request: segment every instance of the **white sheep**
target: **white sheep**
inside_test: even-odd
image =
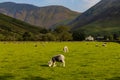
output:
[[[94,46],[99,47],[99,45],[97,44]]]
[[[107,47],[107,43],[103,43],[102,46]]]
[[[66,52],[64,53],[69,52],[69,50],[67,46],[64,46],[63,51]]]
[[[65,66],[65,59],[64,55],[60,54],[57,55],[52,57],[52,59],[48,62],[48,66],[51,67],[55,67],[56,66],[56,62],[61,62],[64,68]]]

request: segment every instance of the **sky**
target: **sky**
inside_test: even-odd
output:
[[[101,0],[0,0],[0,3],[5,2],[9,2],[22,3],[32,4],[36,6],[42,7],[52,5],[61,5],[70,9],[74,11],[80,12],[84,12],[85,11],[100,1]]]

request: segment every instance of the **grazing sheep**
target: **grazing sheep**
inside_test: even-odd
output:
[[[66,52],[64,53],[69,52],[69,50],[67,46],[64,46],[63,51]]]
[[[99,47],[99,45],[97,44],[94,46]]]
[[[106,47],[107,45],[107,43],[103,43],[102,46]]]
[[[54,67],[57,65],[54,63],[59,62],[61,62],[64,68],[65,66],[65,59],[64,55],[60,54],[57,55],[52,57],[52,59],[48,62],[48,66],[51,67],[53,66]]]

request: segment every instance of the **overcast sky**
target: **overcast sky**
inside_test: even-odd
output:
[[[72,10],[80,12],[84,12],[85,11],[94,5],[101,0],[0,0],[0,3],[5,2],[10,2],[23,3],[32,4],[40,7],[52,5],[61,5],[66,7]]]

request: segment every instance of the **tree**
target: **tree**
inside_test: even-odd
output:
[[[48,41],[56,41],[56,39],[55,35],[54,35],[51,33],[47,33],[46,35],[48,39]]]
[[[62,26],[60,26],[58,27],[54,30],[56,33],[66,32],[69,32],[70,29],[68,27]]]
[[[0,35],[0,39],[2,42],[5,38],[5,36],[1,34]]]
[[[113,36],[114,40],[119,40],[119,35],[116,33],[114,33]]]
[[[62,41],[71,41],[72,39],[72,34],[68,32],[63,32],[59,34],[59,40]]]
[[[109,40],[113,41],[114,39],[112,34],[110,35],[109,36]]]
[[[32,34],[33,33],[28,32],[24,32],[22,36],[22,37],[24,41],[29,41],[34,40]]]
[[[74,31],[72,35],[73,39],[73,40],[78,41],[86,40],[85,39],[85,35],[84,31]]]
[[[49,30],[44,28],[40,30],[40,33],[45,34],[49,32]]]
[[[67,41],[72,40],[72,35],[69,31],[70,29],[68,27],[64,26],[60,26],[58,27],[54,30],[54,31],[56,35],[56,39],[62,41]]]
[[[56,41],[56,37],[51,33],[46,33],[48,34],[43,34],[42,39],[42,41]]]

